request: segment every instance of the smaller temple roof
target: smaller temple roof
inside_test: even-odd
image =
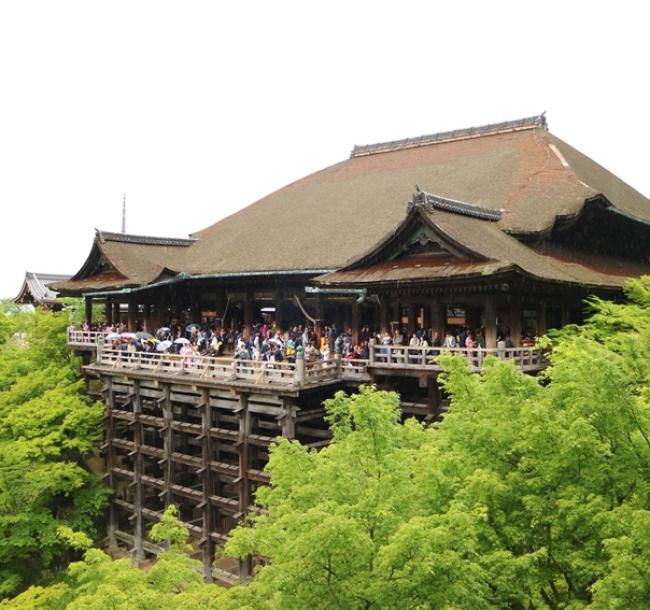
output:
[[[57,282],[54,287],[67,294],[80,294],[86,291],[117,289],[147,284],[157,279],[174,264],[178,257],[178,253],[194,243],[194,239],[146,236],[108,232],[96,229],[91,251],[80,270],[71,278],[66,281]]]
[[[71,276],[67,275],[31,272],[27,271],[21,288],[18,295],[14,298],[14,302],[23,304],[54,305],[59,303],[57,297],[58,293],[50,288],[51,283],[68,280]]]

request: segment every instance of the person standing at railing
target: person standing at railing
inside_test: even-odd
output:
[[[478,345],[471,331],[468,331],[466,336],[465,343],[466,353],[470,366],[474,364],[476,360],[476,352],[474,351]]]
[[[443,345],[444,348],[449,349],[455,349],[457,346],[456,338],[452,332],[451,331],[447,331]]]
[[[416,332],[413,332],[409,341],[409,348],[418,348],[420,345],[420,341],[418,337]],[[416,361],[419,354],[419,349],[409,349],[408,353],[409,355],[408,362],[412,363]]]

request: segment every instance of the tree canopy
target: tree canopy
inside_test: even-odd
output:
[[[463,358],[445,357],[443,382],[452,404],[442,423],[427,429],[411,420],[400,424],[397,396],[367,388],[350,398],[340,394],[326,404],[335,442],[318,453],[292,442],[280,441],[269,462],[272,486],[259,491],[258,499],[268,512],[234,532],[226,550],[240,556],[255,552],[271,560],[252,582],[256,608],[432,609],[436,608],[509,609],[558,608],[650,608],[650,582],[645,578],[650,558],[650,469],[650,278],[628,284],[628,304],[617,304],[592,298],[589,304],[592,314],[586,325],[567,328],[552,339],[551,367],[541,379],[524,375],[507,362],[490,358],[482,375],[472,374]]]
[[[199,583],[199,570],[182,551],[186,532],[169,513],[153,533],[158,540],[170,540],[171,547],[149,571],[133,570],[127,560],[110,561],[103,553],[89,548],[82,563],[72,564],[64,580],[48,588],[33,587],[7,604],[5,608],[205,608],[263,610],[343,609],[348,610],[487,610],[588,609],[638,610],[650,608],[650,422],[650,278],[629,283],[627,304],[590,300],[591,315],[583,326],[571,326],[549,338],[551,366],[540,378],[524,375],[509,362],[487,358],[483,374],[470,373],[465,358],[444,356],[442,382],[452,404],[443,421],[428,427],[413,420],[401,421],[398,395],[366,387],[350,397],[340,393],[325,403],[334,441],[319,452],[280,438],[270,454],[271,486],[259,489],[256,500],[265,509],[233,532],[224,552],[241,559],[253,553],[266,560],[250,583],[226,590]],[[60,536],[76,536],[73,528]]]
[[[101,435],[102,406],[86,398],[81,391],[84,382],[79,379],[79,361],[67,351],[65,330],[68,322],[65,315],[38,311],[28,313],[10,309],[0,313],[0,596],[10,594],[31,583],[49,578],[58,569],[65,566],[70,557],[69,545],[60,535],[60,527],[66,527],[95,536],[95,520],[101,513],[106,495],[97,477],[89,472],[83,461],[92,454]]]

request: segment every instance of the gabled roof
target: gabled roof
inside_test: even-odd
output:
[[[58,293],[49,287],[52,283],[69,279],[70,275],[31,272],[27,271],[18,295],[13,301],[17,303],[33,303],[43,305],[51,305],[58,304],[57,295]]]
[[[199,240],[182,254],[182,270],[194,273],[338,269],[372,247],[380,236],[394,230],[403,218],[404,206],[415,184],[442,199],[466,202],[501,215],[497,222],[499,229],[514,235],[541,236],[550,233],[557,220],[578,216],[588,199],[603,194],[616,209],[650,223],[650,201],[603,168],[548,132],[543,116],[523,120],[356,148],[351,158],[298,180],[194,235]]]
[[[193,243],[193,239],[145,236],[116,233],[97,230],[90,253],[80,270],[69,281],[57,282],[55,288],[68,294],[80,294],[86,291],[123,288],[147,284],[155,280],[166,270],[176,264],[179,251],[183,250]]]
[[[533,248],[500,229],[498,222],[468,214],[463,209],[454,211],[429,207],[425,203],[428,193],[416,205],[410,206],[406,217],[393,233],[388,234],[366,253],[340,270],[317,277],[314,281],[321,285],[341,284],[358,285],[411,281],[430,281],[468,278],[474,276],[487,276],[510,271],[540,280],[597,287],[620,288],[629,277],[650,273],[650,265],[578,253],[550,244]],[[440,252],[428,254],[399,256],[398,244],[407,244],[410,237],[419,235],[437,241],[442,247]]]

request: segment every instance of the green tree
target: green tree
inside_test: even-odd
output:
[[[339,395],[327,404],[335,442],[317,454],[294,442],[282,441],[273,449],[268,467],[273,485],[257,495],[266,512],[234,532],[226,551],[240,557],[255,552],[269,559],[250,585],[255,608],[483,608],[516,609],[650,608],[650,552],[649,484],[650,480],[650,278],[628,284],[628,304],[590,300],[591,316],[585,326],[568,328],[552,338],[552,365],[541,379],[524,375],[507,362],[490,358],[481,376],[470,372],[463,358],[445,357],[443,382],[452,406],[442,423],[426,430],[413,422],[398,423],[397,396],[365,389],[350,398]]]
[[[99,481],[84,465],[83,459],[92,454],[101,435],[102,406],[87,399],[81,392],[83,382],[79,380],[79,363],[67,350],[65,336],[67,316],[38,311],[30,313],[18,312],[0,313],[0,328],[10,329],[0,346],[0,596],[9,594],[64,567],[75,553],[58,533],[61,525],[95,536],[95,522],[103,508],[106,494]]]
[[[185,544],[188,537],[188,529],[178,520],[176,508],[172,505],[164,513],[160,524],[155,525],[150,536],[154,542],[170,541],[171,545],[167,551],[160,553],[154,565],[147,569],[139,569],[127,558],[113,560],[101,550],[89,546],[90,540],[81,541],[86,548],[83,560],[70,564],[61,581],[49,586],[34,586],[16,597],[1,604],[2,610],[114,610],[195,610],[212,609],[229,610],[235,606],[221,605],[220,600],[226,591],[214,585],[208,585],[203,582],[200,562],[191,559],[187,553],[192,549]],[[74,532],[68,531],[66,536],[74,536]]]

